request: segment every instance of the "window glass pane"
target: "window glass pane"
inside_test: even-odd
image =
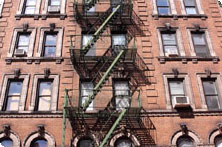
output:
[[[193,40],[195,45],[206,45],[205,41],[204,34],[192,34]]]
[[[125,139],[121,138],[122,139],[118,139],[115,144],[115,147],[132,147],[132,143],[129,139]]]
[[[185,7],[186,6],[195,6],[195,0],[184,0]]]
[[[78,147],[93,147],[93,141],[90,139],[82,139],[84,140],[80,140]]]
[[[115,90],[115,96],[122,95],[120,96],[125,95],[129,95],[129,91],[128,82],[126,81],[116,81],[114,86]]]
[[[130,105],[130,97],[124,96],[125,97],[118,96],[115,98],[116,106],[116,110],[121,110],[121,108],[128,108]]]
[[[177,144],[178,147],[195,147],[195,146],[191,138],[189,137],[182,137],[178,139]]]
[[[169,83],[171,95],[184,95],[185,93],[184,92],[184,88],[183,81],[169,81]]]
[[[218,96],[206,96],[206,100],[208,109],[219,109],[218,98]]]
[[[36,147],[48,147],[48,145],[47,141],[42,139],[43,140],[38,140],[34,142],[33,146]]]
[[[9,139],[5,139],[1,141],[0,142],[0,147],[12,147],[13,146],[13,142]]]
[[[222,136],[217,136],[216,138],[215,136],[215,140],[214,143],[215,141],[215,146],[218,147],[222,147]]]
[[[6,111],[18,111],[19,104],[20,98],[19,96],[10,96],[9,98],[8,96],[7,102]]]
[[[57,34],[51,35],[53,34],[47,34],[46,37],[45,45],[56,46],[57,36]]]
[[[16,81],[12,82],[14,81],[10,82],[9,90],[8,95],[20,95],[21,94],[22,86],[22,81],[20,82]]]
[[[158,8],[158,13],[161,14],[169,14],[169,8]]]
[[[164,46],[164,50],[166,55],[168,54],[169,56],[169,54],[173,55],[173,54],[177,55],[178,53],[178,51],[177,46]]]
[[[56,55],[56,47],[45,47],[44,57],[55,57]]]
[[[39,91],[39,96],[50,95],[51,95],[52,83],[53,82],[40,82]]]
[[[92,35],[83,35],[82,45],[85,46],[83,45],[87,45],[88,41],[92,38]]]
[[[213,81],[203,81],[203,86],[205,94],[209,95],[213,95],[217,94],[216,85],[215,87],[215,82]]]
[[[34,14],[35,12],[35,7],[26,7],[25,10],[25,12],[23,13],[28,14]]]
[[[191,8],[187,7],[189,8],[186,8],[186,13],[189,14],[197,14],[196,8],[194,8],[190,7]]]
[[[162,34],[163,42],[164,45],[176,45],[176,41],[175,34]]]
[[[81,85],[81,104],[82,104],[87,100],[89,95],[92,94],[93,90],[93,83],[91,82],[82,82]],[[89,110],[93,110],[93,102],[92,102],[87,109],[87,112]]]
[[[27,0],[26,5],[27,6],[35,6],[36,4],[36,0]]]
[[[24,46],[28,46],[29,44],[30,34],[21,34],[20,36],[19,34],[18,45],[18,46],[22,46],[20,45]]]
[[[157,6],[169,6],[168,0],[157,0]]]
[[[126,43],[126,36],[123,34],[119,34],[121,35],[112,35],[112,45],[125,45]]]
[[[51,96],[45,96],[43,97],[39,97],[39,101],[38,108],[39,111],[49,111],[50,110],[51,102]]]
[[[51,0],[51,6],[60,6],[60,0]]]
[[[196,56],[205,57],[211,56],[210,55],[210,54],[207,47],[205,46],[195,46],[194,45],[195,49]]]
[[[87,13],[91,13],[95,12],[95,6],[91,8],[87,11]]]

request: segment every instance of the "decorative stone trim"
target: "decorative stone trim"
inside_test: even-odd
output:
[[[30,63],[34,62],[36,64],[40,64],[42,62],[55,62],[57,64],[61,64],[62,61],[64,61],[64,58],[60,57],[46,57],[48,58],[44,57],[9,57],[5,58],[6,65],[7,64],[11,64],[13,62],[27,62],[27,64]]]
[[[98,136],[97,138],[95,134],[91,132],[87,132],[85,131],[84,133],[79,135],[75,137],[72,143],[72,145],[73,147],[77,147],[77,145],[81,138],[86,137],[87,137],[93,140],[94,142],[95,140],[95,144],[93,145],[98,146],[99,146],[99,141]]]
[[[19,104],[19,108],[18,112],[26,110],[25,109],[25,103],[27,95],[28,87],[29,79],[30,75],[28,74],[24,74],[20,75],[17,79],[23,79],[23,83],[22,88],[21,96]],[[5,95],[6,97],[7,88],[9,80],[12,79],[12,80],[15,79],[15,75],[13,74],[5,74],[3,77],[2,89],[1,93],[0,102],[0,110],[2,110],[5,98],[6,98]]]
[[[165,62],[170,61],[180,61],[185,64],[188,62],[193,62],[193,63],[201,61],[210,61],[214,63],[215,64],[217,64],[220,60],[221,59],[217,56],[211,57],[202,57],[192,56],[194,57],[188,56],[172,57],[158,56],[160,57],[157,57],[160,63],[164,64]]]
[[[219,129],[215,129],[210,133],[209,138],[209,144],[215,145],[214,144],[215,138],[220,135],[222,135],[221,131]],[[214,147],[213,145],[212,147]]]
[[[152,16],[153,18],[158,20],[160,18],[174,18],[174,20],[178,19],[182,19],[181,18],[185,20],[187,20],[189,18],[201,18],[199,19],[204,20],[208,18],[208,16],[203,14],[188,15],[173,15],[171,14],[167,15],[163,15],[153,14]]]
[[[0,132],[0,139],[5,138],[3,137],[7,137],[11,139],[13,143],[13,147],[21,147],[21,143],[19,138],[17,134],[14,132],[10,130],[9,134],[6,134],[4,131]]]

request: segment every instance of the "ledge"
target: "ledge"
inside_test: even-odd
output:
[[[61,18],[59,19],[63,20],[68,16],[65,14],[20,14],[18,15],[19,14],[15,15],[15,17],[18,21],[19,20],[22,18],[34,18],[35,20],[39,20],[37,19],[42,18],[44,20],[46,20],[48,18]]]
[[[179,18],[182,18],[186,20],[188,18],[202,18],[200,19],[204,20],[208,18],[207,16],[202,14],[188,15],[172,15],[174,14],[165,15],[153,14],[152,16],[153,18],[158,20],[160,18],[174,18],[175,20]]]
[[[184,64],[185,64],[190,61],[194,63],[195,64],[199,63],[197,62],[200,61],[211,61],[215,64],[217,64],[220,60],[221,59],[217,56],[207,57],[201,57],[193,56],[195,57],[187,56],[172,57],[160,56],[158,57],[157,57],[160,63],[163,64],[168,61],[180,61]]]
[[[11,64],[13,62],[27,62],[27,64],[33,64],[31,63],[35,62],[35,64],[40,64],[42,62],[56,62],[56,64],[61,64],[62,61],[64,61],[64,58],[60,57],[9,57],[5,58],[6,65],[7,64]]]

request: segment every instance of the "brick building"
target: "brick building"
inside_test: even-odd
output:
[[[97,0],[4,0],[0,0],[0,131],[0,144],[9,147],[30,147],[39,146],[43,147],[68,146],[79,147],[92,146],[126,147],[135,146],[169,146],[190,147],[195,146],[218,147],[222,146],[222,119],[221,115],[222,101],[222,65],[220,59],[222,55],[220,50],[222,45],[222,26],[221,11],[216,0]]]

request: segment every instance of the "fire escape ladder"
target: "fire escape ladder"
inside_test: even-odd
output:
[[[120,48],[120,50],[118,54],[112,63],[106,71],[101,78],[99,77],[100,80],[98,82],[94,88],[92,93],[88,96],[87,100],[81,105],[83,106],[81,106],[83,111],[85,111],[93,100],[97,94],[101,89],[103,85],[108,79],[112,72],[112,70],[116,64],[120,61],[121,57],[123,56],[126,49],[125,50],[125,46],[119,46]],[[97,79],[93,79],[94,82]],[[95,78],[97,78],[96,76]]]
[[[103,24],[102,24],[92,36],[90,40],[89,40],[85,46],[83,46],[81,50],[82,50],[83,54],[86,54],[89,50],[90,49],[92,48],[95,43],[99,38],[99,37],[105,30],[110,20],[112,20],[117,13],[118,13],[118,9],[119,9],[121,5],[118,5],[107,18],[103,18],[104,20]]]

